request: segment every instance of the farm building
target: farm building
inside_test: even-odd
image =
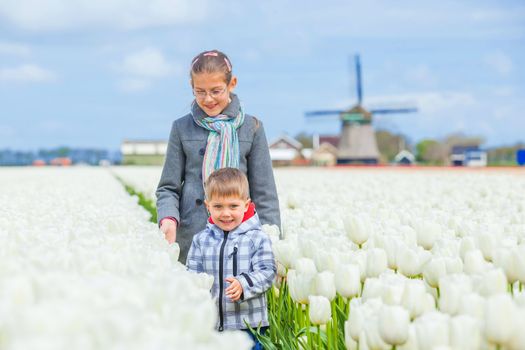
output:
[[[476,145],[472,146],[453,146],[451,152],[450,157],[450,161],[451,165],[456,166],[487,166],[487,152],[481,149]]]
[[[304,157],[302,153],[303,146],[300,142],[291,137],[287,135],[282,135],[269,144],[270,157],[274,166],[280,166],[295,165],[304,163]]]
[[[122,160],[122,164],[127,165],[163,165],[168,143],[166,141],[152,140],[124,140],[121,145]]]
[[[394,163],[398,165],[411,165],[415,164],[415,156],[410,152],[406,150],[402,150],[396,155],[394,159]]]

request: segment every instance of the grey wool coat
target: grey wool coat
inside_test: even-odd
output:
[[[204,203],[204,191],[202,181],[202,165],[209,131],[199,126],[194,122],[192,113],[201,118],[207,117],[196,103],[192,106],[192,112],[174,121],[172,127],[165,161],[160,181],[156,190],[157,202],[157,212],[159,221],[166,217],[174,217],[178,222],[176,239],[180,248],[179,262],[185,263],[190,246],[194,235],[206,228],[208,215]],[[268,146],[262,122],[252,116],[245,114],[245,121],[237,130],[240,149],[240,168],[248,177],[250,189],[250,196],[256,207],[258,215],[262,224],[273,224],[281,228],[279,205]],[[231,94],[232,101],[222,113],[232,116],[237,116],[240,106],[237,95]]]

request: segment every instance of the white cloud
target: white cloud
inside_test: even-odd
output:
[[[414,82],[426,87],[434,86],[438,81],[437,77],[430,69],[426,64],[420,64],[410,69],[407,73],[407,76],[410,81]]]
[[[125,73],[134,76],[146,78],[160,78],[168,76],[178,71],[178,67],[171,63],[169,63],[161,51],[154,48],[147,48],[137,52],[136,52],[125,57],[121,66],[121,70]]]
[[[510,57],[502,52],[497,52],[490,54],[485,57],[485,62],[490,66],[497,72],[502,75],[508,75],[513,69],[513,63]]]
[[[131,93],[144,91],[150,88],[151,84],[149,81],[141,79],[126,79],[121,81],[118,85],[119,89],[122,91]]]
[[[53,81],[57,78],[55,73],[51,71],[32,64],[25,64],[17,67],[11,68],[0,68],[0,81],[15,82],[48,82]]]
[[[21,56],[25,56],[29,55],[31,51],[29,47],[25,45],[15,43],[7,42],[0,42],[0,55],[4,54],[9,55]]]
[[[154,81],[173,75],[179,75],[182,71],[182,66],[178,63],[174,61],[169,61],[161,51],[155,48],[146,48],[125,56],[121,63],[115,68],[125,76],[118,84],[119,90],[126,92],[139,92],[147,90],[152,86]]]
[[[147,1],[139,0],[1,0],[0,5],[0,20],[22,29],[34,31],[105,28],[130,29],[135,29],[189,23],[204,19],[207,14],[206,0],[191,1],[187,0],[151,0]]]

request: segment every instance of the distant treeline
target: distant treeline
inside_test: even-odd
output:
[[[49,149],[41,149],[37,151],[20,151],[8,149],[0,150],[0,166],[17,166],[30,165],[36,163],[50,164],[55,159],[64,158],[68,158],[72,164],[79,164],[98,165],[102,162],[114,164],[120,163],[121,155],[119,151],[113,152],[102,149],[79,148],[61,147]]]

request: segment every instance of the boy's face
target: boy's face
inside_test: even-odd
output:
[[[248,209],[250,201],[249,199],[242,199],[238,197],[217,197],[205,201],[207,208],[214,223],[224,231],[231,231],[238,227],[242,222],[244,214]]]
[[[218,72],[216,73],[201,73],[192,75],[192,86],[196,101],[203,111],[209,116],[216,116],[222,112],[227,107],[230,102],[229,96],[236,86],[237,81],[236,77],[233,77],[228,85],[226,82],[224,73]]]

